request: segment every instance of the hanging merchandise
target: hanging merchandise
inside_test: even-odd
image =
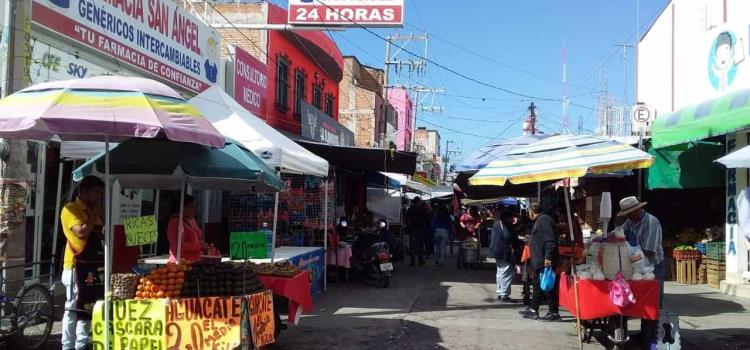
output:
[[[323,246],[325,223],[324,217],[325,193],[325,182],[319,177],[300,175],[281,174],[282,179],[285,183],[284,190],[279,193],[279,201],[276,246]],[[230,232],[266,231],[273,225],[274,195],[270,193],[240,192],[234,192],[230,198]],[[335,223],[333,207],[334,193],[333,186],[328,186],[329,196],[328,225]]]

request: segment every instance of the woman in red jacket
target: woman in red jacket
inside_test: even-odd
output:
[[[203,250],[207,248],[207,244],[202,239],[202,232],[196,221],[195,216],[197,211],[195,198],[189,195],[185,195],[183,213],[183,234],[180,258],[192,262],[200,260]],[[177,261],[177,254],[179,222],[179,207],[170,219],[167,230],[170,250],[170,261]]]

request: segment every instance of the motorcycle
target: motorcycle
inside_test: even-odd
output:
[[[384,242],[379,232],[375,234],[362,233],[356,234],[352,245],[353,253],[352,261],[354,270],[362,277],[368,280],[377,282],[382,288],[389,288],[391,276],[394,269],[388,243]],[[379,225],[381,230],[385,229],[382,225],[384,222]]]

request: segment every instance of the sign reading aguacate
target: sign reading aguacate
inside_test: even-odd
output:
[[[404,20],[404,0],[289,0],[288,17],[288,23],[299,25],[333,26],[354,27],[362,26],[369,27],[402,27]]]
[[[111,0],[33,0],[32,9],[32,21],[52,31],[128,64],[194,92],[201,92],[217,82],[220,59],[220,39],[218,33],[171,0],[131,0],[127,1]]]

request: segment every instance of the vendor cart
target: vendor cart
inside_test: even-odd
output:
[[[576,304],[574,290],[574,280],[572,276],[564,273],[560,277],[560,287],[559,291],[560,305],[567,309],[573,316],[580,316],[581,322],[580,335],[584,342],[590,342],[594,331],[603,331],[614,348],[623,350],[628,339],[627,319],[632,318],[639,318],[653,320],[659,320],[659,282],[655,280],[641,281],[628,281],[636,300],[635,303],[623,308],[619,308],[610,301],[609,292],[610,281],[576,280],[579,294],[579,313],[576,312]]]
[[[472,237],[468,237],[460,242],[459,245],[457,261],[457,268],[474,268],[479,266],[480,260],[480,246],[479,242],[476,238]]]

